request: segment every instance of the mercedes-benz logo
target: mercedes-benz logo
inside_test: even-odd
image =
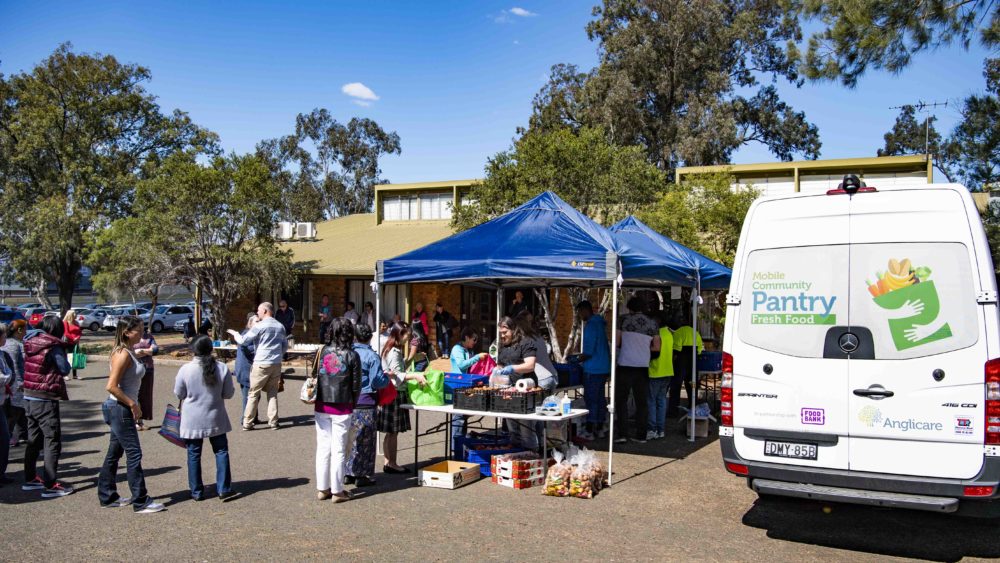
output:
[[[839,340],[839,345],[842,350],[847,353],[852,353],[858,349],[860,342],[857,336],[852,333],[844,333]]]

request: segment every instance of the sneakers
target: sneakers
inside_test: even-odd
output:
[[[661,431],[659,432],[658,432],[656,437],[657,439],[661,439],[665,437],[665,432]]]
[[[647,431],[645,439],[648,441],[649,440],[653,440],[658,438],[658,433],[655,431]]]
[[[321,491],[317,491],[317,500],[323,501],[328,500],[333,497],[333,495],[328,488],[327,490]]]
[[[332,495],[334,503],[340,503],[345,502],[350,500],[354,497],[350,492],[346,491],[342,491],[341,493],[337,493]]]
[[[269,428],[272,430],[279,430],[280,428],[280,424],[276,423],[277,424],[269,425]]]
[[[648,440],[641,436],[637,436],[639,437],[632,438],[631,441],[642,444],[648,442],[646,441]]]
[[[250,431],[254,430],[254,425],[252,424],[248,424],[250,425],[242,425],[242,429],[245,431]]]
[[[74,493],[75,491],[72,486],[61,484],[63,483],[56,482],[51,488],[45,488],[41,495],[42,498],[54,498],[66,496]]]
[[[625,443],[627,442],[627,438],[623,437],[624,436],[619,436],[612,441],[615,443],[620,444]]]
[[[237,491],[228,491],[217,496],[221,502],[227,502],[239,496],[240,493]]]
[[[106,504],[101,504],[101,508],[118,508],[130,505],[132,502],[132,498],[120,498],[116,500]]]
[[[36,476],[33,480],[22,484],[21,489],[24,491],[29,491],[42,490],[46,488],[43,481],[40,477]]]
[[[159,512],[165,510],[166,508],[162,503],[150,502],[144,506],[140,508],[136,508],[135,511],[136,514],[147,514]]]

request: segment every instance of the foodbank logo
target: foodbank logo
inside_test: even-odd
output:
[[[880,410],[873,406],[865,406],[859,413],[858,420],[870,428],[880,426],[884,419]]]
[[[912,267],[910,260],[904,258],[901,262],[891,258],[888,263],[888,271],[877,272],[876,283],[868,282],[868,289],[876,305],[893,313],[888,322],[893,343],[898,351],[923,345],[953,336],[950,325],[940,318],[940,300],[933,281],[929,280],[932,271],[926,267]]]

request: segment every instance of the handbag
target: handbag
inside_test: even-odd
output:
[[[377,406],[387,406],[391,404],[396,400],[398,393],[394,384],[391,383],[377,390]]]
[[[310,374],[304,382],[300,391],[300,399],[303,403],[310,404],[315,404],[317,397],[317,375],[319,367],[320,358],[324,349],[320,348],[314,358]]]
[[[158,432],[162,436],[168,441],[180,447],[187,447],[186,441],[179,436],[179,431],[181,414],[179,410],[171,404],[167,404],[165,413],[162,424]]]
[[[78,344],[74,347],[74,351],[70,355],[69,362],[72,369],[85,369],[87,364],[87,356],[80,353],[80,348]]]

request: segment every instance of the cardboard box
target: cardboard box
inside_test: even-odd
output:
[[[709,419],[706,417],[695,417],[695,426],[694,437],[708,437],[709,433]],[[683,423],[685,428],[685,432],[688,437],[690,437],[691,431],[691,425],[690,420],[684,420]]]
[[[519,459],[515,460],[497,461],[492,472],[500,476],[515,479],[532,479],[540,476],[544,477],[545,467],[545,463],[540,459]]]
[[[495,475],[491,478],[493,482],[502,486],[514,489],[526,489],[528,488],[542,486],[545,480],[544,476],[540,476],[528,479],[518,479],[496,475]]]
[[[448,489],[454,489],[478,480],[480,476],[480,464],[451,461],[444,461],[419,470],[419,482],[421,486]]]

